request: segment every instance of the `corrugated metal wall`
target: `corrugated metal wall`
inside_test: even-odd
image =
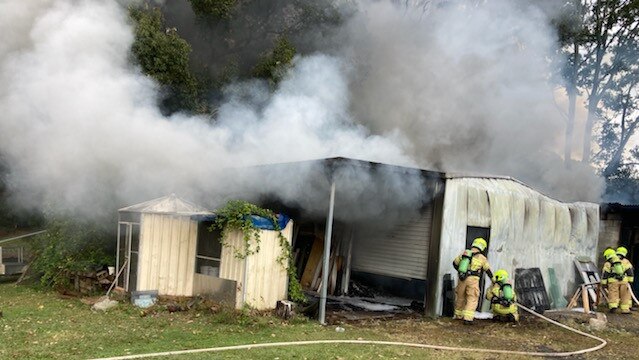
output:
[[[192,220],[187,216],[180,216],[157,214],[143,214],[141,222],[140,249],[138,271],[138,290],[158,290],[159,295],[192,296],[197,234],[197,222]]]
[[[353,249],[353,270],[394,277],[420,279],[426,279],[427,273],[427,261],[431,235],[432,217],[432,205],[429,205],[420,216],[411,219],[406,223],[395,226],[389,233],[363,238],[356,238]]]
[[[513,274],[515,269],[537,267],[541,269],[546,286],[550,285],[547,268],[555,268],[558,282],[564,296],[571,296],[574,289],[575,271],[573,262],[576,256],[587,256],[596,261],[599,226],[599,208],[597,204],[580,202],[574,203],[563,203],[543,195],[520,183],[507,179],[462,177],[447,179],[446,186],[440,246],[440,257],[436,292],[437,298],[437,313],[441,315],[441,299],[442,277],[448,273],[455,275],[451,262],[465,247],[467,226],[490,227],[488,259],[493,270],[502,268]]]
[[[220,270],[220,277],[236,281],[238,290],[236,307],[241,308],[244,302],[255,309],[274,309],[278,300],[285,300],[287,296],[288,277],[285,269],[277,262],[277,258],[281,255],[282,251],[276,231],[263,230],[260,234],[260,251],[256,254],[251,255],[244,259],[237,259],[234,248],[238,249],[242,247],[244,243],[240,232],[233,232],[226,241],[231,246],[224,246],[222,250]],[[291,220],[281,232],[290,244],[292,237],[293,222]]]

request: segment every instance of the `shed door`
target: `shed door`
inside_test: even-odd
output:
[[[116,269],[120,275],[117,281],[117,285],[124,288],[127,291],[137,291],[138,260],[140,231],[140,225],[138,224],[124,222],[120,222],[118,232],[118,255]]]
[[[431,232],[432,219],[433,215],[432,205],[428,205],[420,215],[402,224],[396,226],[387,233],[383,233],[366,238],[358,238],[353,250],[353,270],[394,277],[420,279],[425,280],[427,273],[427,263]]]

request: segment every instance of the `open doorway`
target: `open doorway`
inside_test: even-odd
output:
[[[490,228],[482,227],[467,226],[466,243],[466,248],[470,249],[474,239],[480,237],[486,240],[488,245],[484,253],[486,255],[488,254],[488,250],[490,246]],[[482,309],[483,302],[485,290],[485,277],[481,275],[479,286],[480,290],[480,294],[477,308],[475,309],[480,312]]]
[[[127,221],[120,221],[118,231],[118,248],[116,268],[120,269],[120,266],[124,266],[124,271],[120,271],[120,275],[117,280],[117,285],[130,292],[137,290],[138,261],[140,238],[140,224]]]

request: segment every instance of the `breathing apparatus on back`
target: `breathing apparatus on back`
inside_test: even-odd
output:
[[[624,271],[623,266],[620,259],[617,255],[615,250],[609,247],[604,253],[604,257],[611,265],[614,276],[617,280],[622,280],[624,276]]]
[[[470,266],[472,261],[472,257],[475,255],[471,249],[466,249],[463,253],[460,261],[457,268],[458,274],[460,280],[465,280],[469,275],[473,275]],[[482,238],[476,238],[473,242],[471,247],[477,248],[481,253],[486,249],[487,245],[486,241]]]
[[[468,271],[472,260],[473,252],[468,249],[463,252],[463,253],[461,257],[461,260],[458,266],[458,275],[460,280],[464,280],[469,274]]]
[[[514,299],[514,292],[512,286],[508,281],[508,275],[507,271],[501,269],[496,271],[494,276],[494,280],[500,287],[503,296],[499,299],[499,303],[503,306],[508,307],[513,303]]]

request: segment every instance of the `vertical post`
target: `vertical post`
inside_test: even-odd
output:
[[[119,282],[120,256],[120,232],[121,224],[119,221],[118,223],[117,237],[116,252],[116,265],[115,269],[117,273],[116,272],[116,277],[114,281],[117,285],[120,281]],[[122,284],[123,286],[124,288],[124,284]]]
[[[130,276],[131,254],[131,241],[132,227],[130,223],[126,223],[125,239],[126,255],[125,260],[126,258],[127,262],[125,277],[125,289],[128,293],[130,290]]]
[[[586,285],[583,285],[581,286],[582,290],[582,301],[583,305],[584,313],[589,314],[590,312],[590,308],[588,292],[586,289]]]
[[[324,325],[325,323],[327,296],[328,282],[329,262],[331,243],[333,221],[335,197],[335,183],[333,179],[331,183],[329,205],[328,215],[326,221],[326,226],[324,244],[323,264],[322,273],[322,280],[319,311],[319,322]]]

